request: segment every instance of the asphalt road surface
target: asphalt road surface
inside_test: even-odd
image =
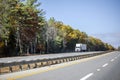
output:
[[[35,75],[34,75],[27,77],[19,79],[17,80],[120,80],[120,52],[111,52],[111,54],[97,58],[87,61],[85,61],[85,62],[74,65],[73,65],[66,67],[50,71]]]
[[[27,61],[41,59],[46,59],[57,58],[61,57],[74,56],[88,54],[90,54],[102,52],[103,51],[96,51],[92,52],[77,52],[69,53],[65,53],[51,54],[40,55],[30,56],[16,57],[10,57],[4,58],[0,58],[0,63],[7,63],[16,62]]]
[[[50,66],[43,69],[43,71],[38,69],[29,71],[25,72],[27,71],[20,72],[22,73],[20,75],[18,71],[18,73],[14,73],[8,76],[11,76],[13,75],[12,79],[13,78],[19,80],[120,80],[120,52],[116,51],[114,52],[110,52],[110,53],[97,56],[89,58],[78,60],[70,62],[59,64],[58,64],[54,67],[55,66]],[[2,77],[8,77],[7,75],[3,75]],[[54,68],[58,66],[61,66],[57,68]],[[51,68],[53,69],[48,69]],[[39,72],[40,71],[42,72]]]

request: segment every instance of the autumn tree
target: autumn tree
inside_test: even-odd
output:
[[[78,30],[73,29],[70,25],[67,25],[60,21],[56,21],[54,18],[50,18],[47,22],[45,19],[44,15],[44,11],[41,9],[40,8],[41,2],[40,4],[38,0],[0,0],[0,55],[1,53],[4,55],[9,56],[20,55],[26,53],[37,53],[35,52],[42,53],[52,53],[63,52],[70,51],[68,52],[74,51],[74,50],[76,43],[82,43],[87,44],[87,50],[95,51],[102,50],[102,51],[107,50],[114,50],[114,48],[112,45],[105,43],[99,39],[90,36],[85,33]]]
[[[17,22],[15,18],[15,16],[12,12],[14,9],[15,11],[15,6],[18,4],[19,0],[0,0],[0,16],[1,14],[0,19],[0,33],[3,43],[4,41],[4,48],[5,48],[4,52],[5,50],[4,54],[5,52],[7,57],[8,56],[14,55],[15,45],[16,44],[15,41],[15,36],[16,36],[15,32],[17,24]]]
[[[38,34],[37,32],[39,32],[41,25],[42,27],[41,23],[43,19],[41,19],[43,14],[43,10],[41,8],[41,10],[39,9],[38,11],[37,7],[41,5],[38,3],[37,4],[37,0],[28,0],[22,3],[21,1],[21,4],[16,5],[16,8],[17,10],[12,11],[17,14],[19,17],[17,18],[18,22],[19,23],[17,28],[18,30],[17,29],[18,34],[17,39],[18,37],[18,44],[20,49],[20,53],[24,53],[22,52],[28,53],[32,53],[36,52],[35,50],[36,44],[37,33]]]
[[[25,0],[27,1],[23,0],[0,0],[0,10],[1,10],[0,14],[1,14],[0,18],[1,30],[0,29],[1,36],[6,46],[12,45],[15,44],[14,46],[18,47],[20,53],[27,52],[29,53],[29,51],[34,52],[35,48],[35,43],[36,35],[39,29],[42,24],[41,23],[43,19],[42,14],[43,16],[43,10],[37,9],[38,5],[39,6],[41,5],[36,1],[38,0]],[[11,47],[12,49],[14,48],[12,47]],[[16,39],[16,44],[15,42]],[[13,42],[8,42],[11,41]],[[7,44],[10,43],[9,45]],[[34,46],[34,51],[33,49]],[[14,35],[14,39],[13,37]],[[13,49],[12,51],[14,51]],[[11,40],[12,39],[14,40]]]

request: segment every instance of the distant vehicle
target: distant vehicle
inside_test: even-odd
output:
[[[87,49],[87,45],[86,44],[78,43],[77,43],[75,47],[75,51],[78,52],[86,51]]]

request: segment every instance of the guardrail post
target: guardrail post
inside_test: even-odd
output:
[[[35,65],[34,68],[37,68],[37,63],[33,64]]]
[[[30,64],[28,64],[28,69],[30,69]]]
[[[22,71],[22,65],[19,65],[20,70]]]
[[[10,73],[11,72],[13,72],[12,67],[13,66],[9,66]]]

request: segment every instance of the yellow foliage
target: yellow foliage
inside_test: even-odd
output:
[[[1,49],[4,45],[4,43],[2,42],[0,42],[0,47]]]
[[[76,39],[77,37],[77,35],[73,32],[71,32],[71,34],[70,32],[68,36],[72,38],[72,39]]]

